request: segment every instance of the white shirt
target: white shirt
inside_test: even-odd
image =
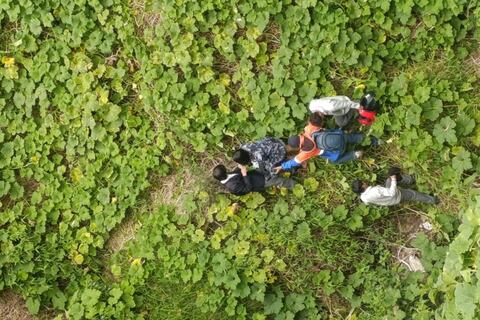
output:
[[[236,173],[232,174],[228,174],[226,179],[225,179],[219,182],[221,182],[221,184],[226,184],[229,180],[235,176],[239,175],[237,174],[239,173]]]
[[[360,103],[351,101],[348,97],[344,96],[335,96],[333,97],[326,97],[312,100],[309,104],[309,109],[312,113],[316,112],[320,112],[326,115],[332,115],[336,116],[345,115],[351,109],[360,109]]]
[[[368,187],[360,196],[361,200],[366,204],[370,204],[368,203],[384,206],[389,206],[399,204],[401,199],[401,195],[400,191],[397,187],[397,181],[392,179],[390,187],[388,188],[380,186]]]

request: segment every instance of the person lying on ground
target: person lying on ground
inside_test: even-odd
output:
[[[286,155],[287,153],[285,145],[280,139],[269,137],[267,137],[258,141],[245,144],[235,151],[232,157],[235,162],[244,166],[250,166],[261,171],[267,179],[272,175],[275,174],[274,167],[286,159]]]
[[[360,196],[361,201],[367,204],[374,204],[382,206],[390,206],[409,201],[415,201],[438,205],[439,201],[438,197],[430,195],[409,189],[401,189],[397,187],[397,182],[402,185],[407,186],[414,184],[416,180],[411,176],[406,174],[402,174],[399,168],[393,166],[389,171],[389,177],[385,182],[385,187],[379,185],[377,186],[370,186],[364,181],[357,179],[352,182],[352,190]]]
[[[304,133],[298,136],[291,136],[288,140],[288,146],[293,149],[299,149],[299,153],[292,159],[284,162],[279,166],[275,167],[276,174],[282,170],[287,171],[300,166],[310,158],[318,156],[322,157],[334,164],[340,164],[344,162],[361,158],[364,151],[358,150],[348,151],[347,147],[350,145],[360,144],[364,138],[363,133],[346,133],[339,129],[321,130],[313,132],[311,135]],[[379,144],[379,140],[373,136],[371,139],[371,145],[375,146]]]
[[[231,193],[235,195],[244,195],[253,192],[260,192],[265,190],[266,188],[275,186],[280,187],[284,187],[289,189],[293,188],[295,183],[294,180],[284,177],[276,175],[266,179],[263,173],[258,170],[247,170],[246,166],[239,165],[238,168],[231,172],[228,172],[225,166],[220,164],[213,169],[213,177],[217,180]]]
[[[312,100],[309,104],[309,110],[313,113],[315,113],[321,116],[334,116],[336,124],[341,128],[346,127],[352,120],[357,119],[363,125],[371,125],[375,120],[376,115],[380,108],[380,106],[374,97],[374,93],[368,93],[362,97],[362,99],[358,102],[351,101],[347,96],[340,96],[326,97]]]

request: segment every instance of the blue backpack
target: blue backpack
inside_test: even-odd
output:
[[[345,139],[343,131],[336,129],[337,130],[318,131],[312,134],[312,137],[315,142],[317,148],[325,151],[342,153],[345,151],[346,147]]]

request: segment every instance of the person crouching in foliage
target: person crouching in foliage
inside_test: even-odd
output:
[[[267,180],[265,178],[264,174],[257,170],[249,170],[248,172],[246,167],[241,165],[232,172],[227,172],[225,165],[217,165],[213,170],[213,177],[221,183],[231,193],[235,195],[244,195],[253,192],[260,192],[265,190],[266,188],[274,186],[292,189],[295,183],[292,179],[279,176],[274,176]]]
[[[374,93],[370,92],[363,96],[360,102],[351,101],[347,96],[340,96],[326,97],[312,100],[309,104],[309,109],[312,113],[316,113],[320,116],[334,116],[336,124],[341,128],[346,127],[352,120],[357,119],[360,124],[365,125],[371,125],[375,120],[376,115],[380,108],[380,106],[374,97]]]
[[[365,182],[357,179],[352,182],[352,190],[359,195],[361,200],[366,204],[374,204],[382,206],[390,206],[409,201],[415,201],[433,204],[438,204],[439,202],[438,197],[433,196],[409,189],[403,189],[397,188],[397,182],[405,186],[411,185],[415,183],[414,178],[406,174],[401,174],[401,170],[397,167],[391,167],[388,173],[389,177],[385,183],[385,187],[379,185],[377,186],[370,186]]]
[[[358,144],[362,142],[364,135],[360,133],[346,133],[339,129],[326,130],[322,128],[322,122],[317,119],[322,118],[317,114],[312,114],[309,119],[309,124],[305,129],[304,133],[298,136],[291,136],[288,140],[288,146],[292,149],[296,149],[300,151],[293,159],[284,162],[275,168],[275,172],[286,171],[299,167],[309,159],[313,157],[318,156],[325,158],[333,164],[339,164],[351,160],[358,159],[363,155],[363,151],[347,151],[347,146],[353,144]],[[372,145],[378,145],[378,139],[372,136]]]
[[[243,166],[251,166],[255,169],[258,169],[264,176],[266,180],[270,179],[275,174],[274,167],[286,159],[286,153],[287,155],[285,144],[280,139],[269,137],[267,137],[258,141],[245,144],[235,151],[232,157],[235,162]]]

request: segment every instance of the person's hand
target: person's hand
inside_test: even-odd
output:
[[[399,167],[393,166],[389,169],[388,174],[389,176],[396,175],[400,175],[401,173],[401,169]]]
[[[279,174],[281,172],[282,168],[281,166],[278,166],[273,169],[275,174]]]
[[[391,177],[390,175],[391,180],[393,181],[397,181],[397,176],[396,175],[392,175]]]
[[[243,165],[238,165],[239,170],[240,169],[242,176],[247,176],[247,167]]]

